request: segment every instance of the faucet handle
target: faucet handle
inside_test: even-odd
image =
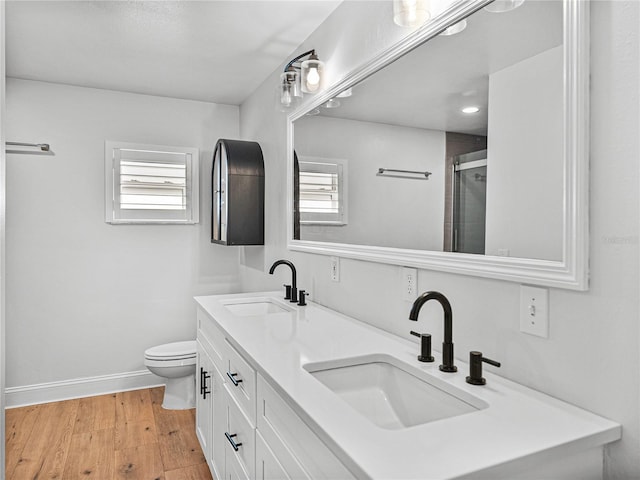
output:
[[[482,356],[482,352],[474,351],[470,351],[470,375],[466,377],[466,382],[473,385],[486,385],[486,379],[482,377],[482,363],[484,362],[496,367],[500,367],[501,363]]]
[[[285,290],[285,295],[284,299],[288,301],[291,297],[291,291],[292,287],[293,286],[284,284]]]
[[[417,359],[422,362],[433,362],[434,358],[431,354],[431,334],[421,334],[414,331],[410,331],[411,335],[421,338],[421,348],[420,355],[418,355]]]
[[[307,305],[306,301],[306,297],[310,294],[304,290],[299,290],[298,295],[299,293],[299,298],[298,305],[301,306],[305,306]]]

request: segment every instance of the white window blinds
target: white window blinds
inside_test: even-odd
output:
[[[186,163],[181,161],[175,164],[165,164],[148,161],[120,159],[120,208],[124,209],[179,210],[185,210],[187,201],[186,196]]]
[[[346,224],[346,168],[344,160],[311,161],[306,159],[299,161],[299,203],[301,223],[317,223]]]
[[[193,148],[127,144],[120,142],[106,142],[105,156],[106,190],[106,222],[111,223],[198,223],[198,149]]]

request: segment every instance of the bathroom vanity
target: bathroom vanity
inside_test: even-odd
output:
[[[621,437],[621,425],[485,371],[487,385],[475,386],[464,382],[470,366],[456,359],[457,374],[438,371],[439,351],[433,364],[417,361],[418,345],[311,302],[304,308],[284,300],[278,292],[197,297],[197,434],[214,478],[268,479],[298,478],[313,479],[459,479],[463,478],[510,479],[602,479],[603,447]]]

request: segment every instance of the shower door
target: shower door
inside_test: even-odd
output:
[[[485,246],[486,202],[487,168],[486,150],[457,156],[454,162],[453,183],[453,194],[452,251],[464,253],[485,254]]]

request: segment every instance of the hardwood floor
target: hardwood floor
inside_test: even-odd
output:
[[[6,480],[36,480],[49,479],[66,480],[83,479],[108,480],[125,479],[148,480],[212,480],[195,433],[195,410],[162,410],[163,387],[160,387],[11,409],[6,410]]]

